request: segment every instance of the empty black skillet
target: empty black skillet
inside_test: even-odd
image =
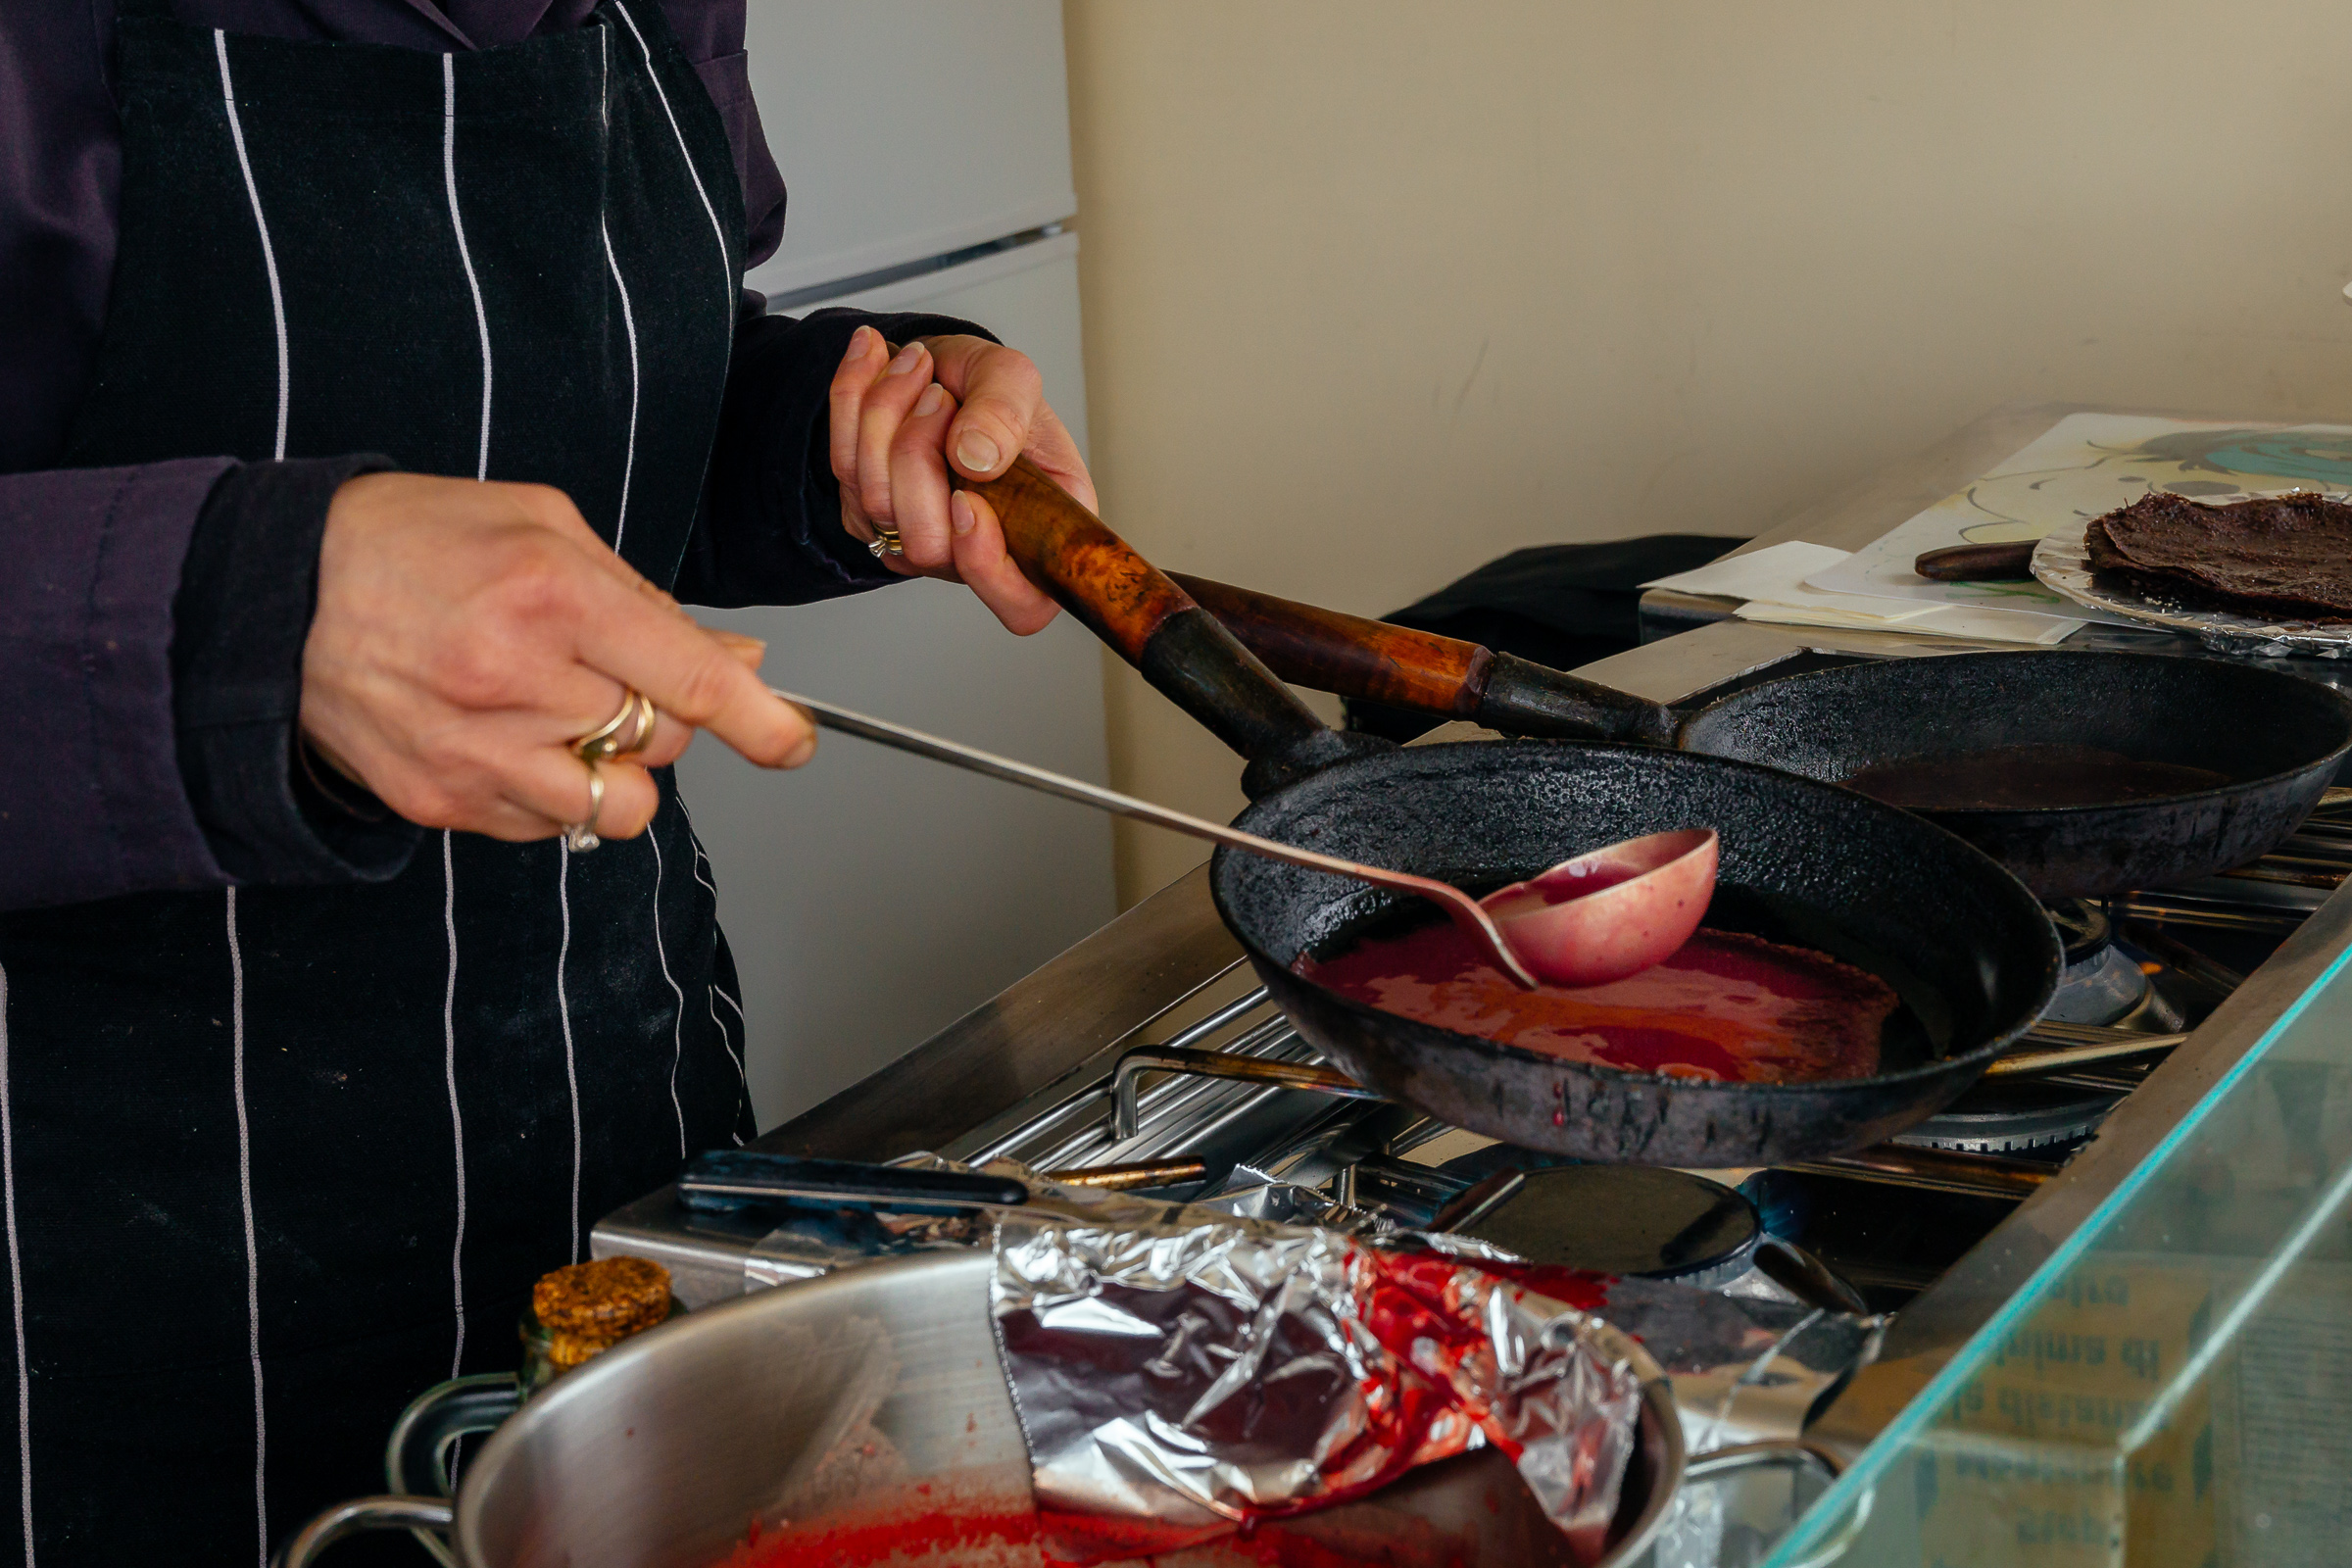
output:
[[[1883,768],[2047,767],[2053,803],[1917,806],[1913,809],[1985,850],[2042,898],[2096,896],[2191,880],[2258,858],[2296,829],[2352,747],[2352,702],[2330,687],[2261,666],[2209,658],[2107,651],[2029,650],[1883,660],[1766,681],[1722,698],[1687,717],[1607,687],[1475,646],[1188,577],[1177,579],[1283,678],[1348,696],[1482,723],[1514,735],[1629,739],[1756,762],[1833,783]],[[2156,787],[2148,764],[2213,775]],[[2099,753],[2126,760],[2106,770],[2088,760]]]
[[[1396,910],[1396,897],[1358,882],[1219,850],[1209,871],[1216,906],[1276,1002],[1309,1041],[1354,1079],[1419,1110],[1520,1146],[1591,1159],[1711,1167],[1777,1163],[1876,1143],[1941,1107],[1967,1087],[2047,1004],[2062,958],[2046,915],[2019,881],[1970,845],[1918,817],[1827,784],[1746,762],[1628,745],[1519,741],[1396,748],[1330,731],[1204,611],[1028,464],[977,489],[993,503],[1019,564],[1157,686],[1248,759],[1243,785],[1254,801],[1236,825],[1293,843],[1432,875],[1483,892],[1592,847],[1670,827],[1714,826],[1722,835],[1722,872],[1708,922],[1829,953],[1885,978],[1904,1004],[1886,1029],[1881,1071],[1866,1078],[1772,1085],[1671,1078],[1574,1061],[1415,1022],[1340,996],[1294,972],[1298,958]]]
[[[1760,761],[1805,776],[1838,781],[1888,764],[2041,747],[2099,753],[2220,776],[2212,783],[2141,798],[2057,806],[1946,805],[1915,809],[1982,848],[2045,898],[2095,896],[2187,881],[2253,861],[2289,836],[2318,803],[2352,745],[2352,702],[2330,686],[2255,665],[2203,658],[2124,652],[2048,650],[1937,656],[1856,664],[1762,683],[1714,702],[1682,721],[1676,744],[1690,751]]]

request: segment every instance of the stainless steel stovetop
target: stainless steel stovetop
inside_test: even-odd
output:
[[[1155,1195],[1200,1199],[1271,1181],[1311,1188],[1418,1226],[1508,1157],[1493,1140],[1384,1101],[1284,1087],[1281,1066],[1321,1060],[1267,1000],[1237,952],[1228,952],[1171,997],[1185,973],[1164,971],[1138,1001],[1151,1009],[1055,1079],[952,1133],[935,1095],[954,1095],[951,1061],[910,1062],[759,1140],[758,1149],[875,1160],[925,1149],[972,1163],[1004,1156],[1044,1172],[1204,1165],[1201,1175],[1150,1184]],[[2051,1078],[1979,1088],[1948,1111],[1873,1150],[1784,1168],[1705,1173],[1749,1191],[1775,1234],[1812,1249],[1882,1309],[1899,1308],[2052,1177],[2118,1104],[2147,1082],[2157,1056],[2098,1063]],[[2021,1044],[2034,1049],[2179,1042],[2245,980],[2243,972],[2300,925],[2352,864],[2352,829],[2318,828],[2245,874],[2070,913],[2114,929],[2072,963],[2056,1013],[2083,991],[2097,1022],[2044,1021]],[[759,1257],[761,1223],[687,1213],[663,1191],[611,1216],[595,1229],[594,1249],[663,1257],[692,1304],[770,1284]],[[1004,1023],[1070,980],[1055,970],[1088,956],[1083,946],[918,1053],[925,1059],[979,1052]],[[1152,901],[1210,910],[1199,872]]]
[[[2330,898],[2352,863],[2352,815],[2333,806],[2265,862],[2226,876],[2058,913],[2070,929],[2069,987],[2028,1044],[2042,1048],[2173,1041],[2171,1053],[2099,1062],[2008,1094],[1983,1091],[1892,1143],[1845,1156],[1767,1171],[1711,1172],[1754,1198],[1768,1230],[1807,1249],[1895,1319],[1880,1360],[1814,1423],[1812,1436],[1854,1452],[1866,1446],[2352,940],[2352,905]],[[1376,1099],[1339,1099],[1267,1081],[1316,1056],[1268,1004],[1212,909],[1201,870],[1150,899],[874,1076],[758,1140],[761,1150],[873,1161],[925,1150],[971,1161],[1004,1155],[1049,1172],[1199,1160],[1206,1171],[1163,1192],[1190,1198],[1277,1178],[1418,1224],[1506,1156],[1484,1138]],[[1808,662],[1959,651],[1867,633],[1838,634],[1731,623],[1676,637],[1584,671],[1660,701],[1691,701]],[[669,1265],[686,1304],[701,1305],[775,1282],[760,1253],[767,1226],[752,1217],[689,1215],[665,1189],[607,1217],[594,1231],[593,1250],[657,1256]],[[1242,1078],[1162,1071],[1201,1052]],[[1121,1127],[1122,1084],[1133,1114]]]

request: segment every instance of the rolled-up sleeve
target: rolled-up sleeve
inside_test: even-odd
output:
[[[891,340],[958,333],[991,335],[969,322],[935,315],[828,309],[798,318],[766,314],[759,294],[747,292],[700,514],[674,588],[680,600],[717,607],[801,603],[835,597],[900,580],[841,525],[839,492],[829,462],[828,404],[831,379],[858,325],[872,324]],[[785,224],[786,188],[768,148],[749,80],[744,0],[661,0],[668,21],[725,124],[742,189],[747,220],[747,261],[755,267],[774,253]]]
[[[232,461],[217,457],[116,468],[37,471],[0,476],[0,731],[12,740],[0,768],[0,909],[77,902],[136,891],[216,885],[225,880],[188,799],[179,771],[172,675],[172,603],[198,514]]]
[[[813,602],[898,581],[841,523],[839,487],[829,465],[829,402],[830,384],[858,325],[871,324],[892,342],[949,334],[990,335],[983,328],[951,317],[827,309],[803,318],[754,316],[740,324],[700,517],[686,552],[675,592],[682,601],[717,607]]]

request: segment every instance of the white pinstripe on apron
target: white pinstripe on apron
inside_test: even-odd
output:
[[[243,1562],[267,1552],[272,1523],[373,1486],[382,1437],[407,1396],[453,1370],[513,1364],[512,1317],[535,1274],[577,1255],[587,1220],[667,1178],[683,1152],[742,1135],[743,1068],[717,1002],[734,983],[698,849],[668,784],[653,834],[586,856],[443,833],[388,883],[142,896],[0,921],[0,1211],[9,1244],[24,1563]],[[649,578],[671,581],[693,524],[731,347],[744,224],[722,125],[655,8],[603,0],[586,28],[472,55],[297,44],[179,26],[161,0],[124,0],[119,34],[124,155],[120,266],[94,384],[73,438],[72,462],[93,466],[226,453],[253,461],[376,452],[413,470],[557,483]]]

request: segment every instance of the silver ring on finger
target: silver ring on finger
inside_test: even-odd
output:
[[[605,782],[595,760],[586,760],[590,801],[589,810],[584,821],[564,825],[564,842],[566,852],[585,853],[600,848],[602,841],[598,830],[606,790]]]
[[[867,544],[869,551],[878,561],[886,556],[904,556],[904,550],[900,533],[892,526],[877,521],[869,524],[875,531],[875,538]]]

